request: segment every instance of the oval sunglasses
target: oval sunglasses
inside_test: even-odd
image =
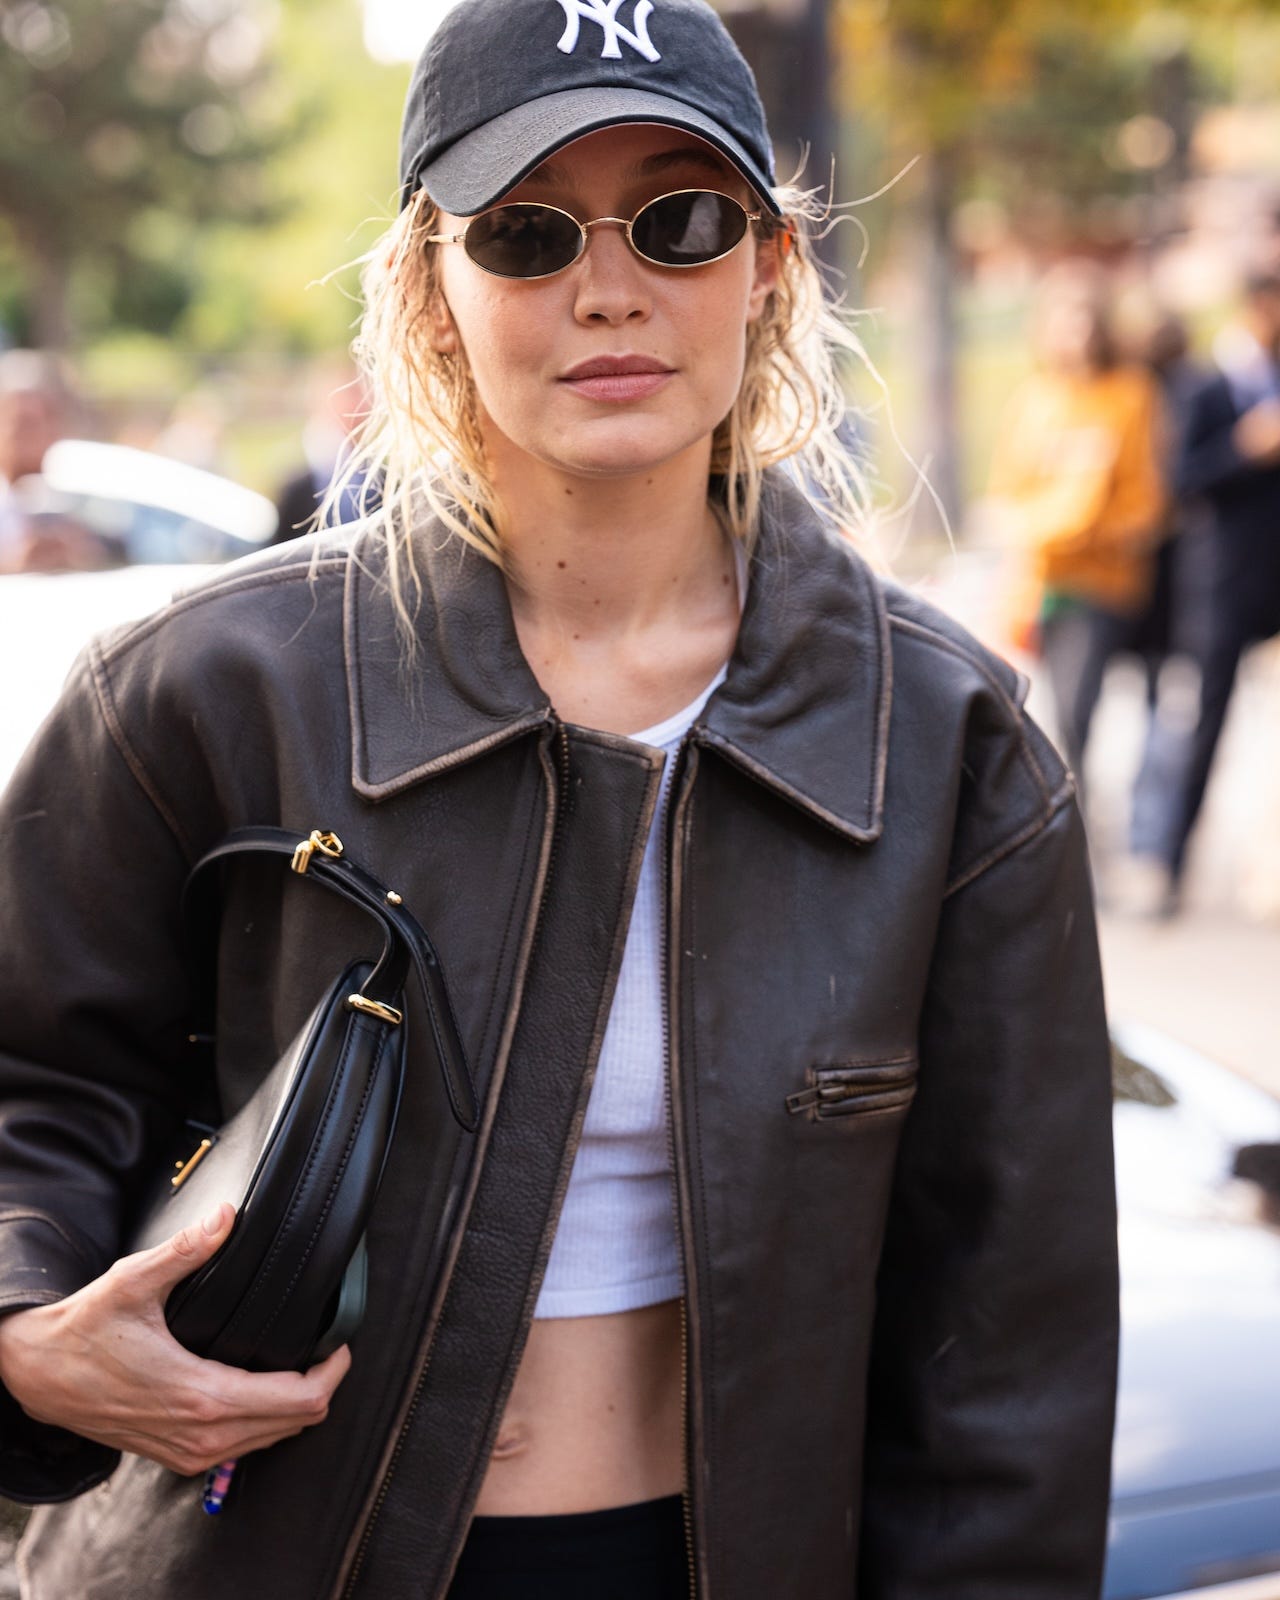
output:
[[[631,219],[607,216],[582,222],[561,208],[541,203],[515,202],[497,206],[470,219],[464,231],[454,235],[428,234],[426,242],[441,244],[462,243],[469,258],[484,271],[505,278],[536,279],[553,275],[572,265],[586,250],[590,229],[606,223],[620,226],[632,251],[644,261],[658,266],[682,268],[706,265],[730,254],[760,217],[732,197],[713,190],[691,189],[664,194],[644,204]]]

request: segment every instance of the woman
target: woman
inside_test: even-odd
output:
[[[1040,369],[1013,395],[995,450],[991,487],[1022,567],[1024,617],[1015,630],[1042,653],[1054,698],[1055,718],[1064,754],[1080,785],[1089,729],[1109,659],[1133,643],[1153,590],[1155,550],[1165,531],[1165,492],[1158,456],[1158,395],[1152,379],[1136,365],[1121,364],[1112,332],[1109,288],[1100,270],[1087,263],[1065,262],[1046,277],[1040,291],[1034,340]]]
[[[378,401],[356,468],[376,466],[383,509],[373,524],[255,558],[90,652],[12,788],[4,824],[5,1193],[0,1371],[8,1391],[3,1487],[28,1498],[78,1497],[38,1514],[22,1555],[29,1595],[528,1596],[1080,1596],[1097,1588],[1105,1515],[1116,1327],[1107,1055],[1083,846],[1068,779],[1020,708],[1020,681],[949,622],[879,581],[827,521],[856,514],[819,284],[804,232],[775,188],[755,84],[701,0],[604,7],[554,0],[463,0],[435,38],[410,88],[402,160],[406,209],[369,262],[363,354]],[[122,1205],[182,1102],[187,980],[173,951],[173,910],[185,870],[228,827],[271,820],[332,830],[426,922],[441,953],[484,1107],[475,1139],[459,1134],[431,1072],[412,1070],[369,1237],[369,1311],[351,1345],[305,1375],[213,1370],[168,1339],[160,1311],[170,1286],[219,1246],[230,1220],[112,1266]],[[305,899],[247,875],[228,891],[220,957],[222,1097],[234,1105],[280,1049],[347,944]],[[189,1475],[240,1457],[223,1516],[202,1519]],[[786,460],[829,502],[820,513],[771,462]]]

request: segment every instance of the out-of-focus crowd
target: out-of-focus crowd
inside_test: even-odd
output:
[[[1152,917],[1172,914],[1181,904],[1190,842],[1204,799],[1242,657],[1251,646],[1280,634],[1280,253],[1280,246],[1254,261],[1244,279],[1239,314],[1216,335],[1210,364],[1190,360],[1187,331],[1177,317],[1147,304],[1140,315],[1118,318],[1111,283],[1102,268],[1085,262],[1061,263],[1041,283],[1033,329],[1036,371],[1011,397],[992,462],[990,513],[1013,574],[1006,597],[1005,637],[1016,648],[1038,656],[1051,690],[1059,745],[1081,782],[1090,728],[1109,661],[1124,652],[1140,657],[1145,669],[1148,715],[1145,748],[1132,795],[1128,861],[1113,880],[1112,899],[1119,909]],[[1166,663],[1193,663],[1199,692],[1189,714],[1161,692]]]

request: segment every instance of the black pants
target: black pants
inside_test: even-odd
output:
[[[1136,622],[1132,614],[1112,612],[1083,599],[1059,597],[1051,613],[1043,619],[1041,627],[1042,653],[1054,702],[1061,751],[1076,778],[1078,789],[1083,797],[1083,761],[1091,720],[1100,695],[1106,668],[1113,656],[1131,646]]]
[[[1225,725],[1241,657],[1252,644],[1268,636],[1253,620],[1224,612],[1215,617],[1199,658],[1201,684],[1199,717],[1188,742],[1180,784],[1169,796],[1168,827],[1161,852],[1175,878],[1182,874],[1190,838],[1202,806],[1220,738]]]
[[[449,1600],[688,1600],[690,1585],[681,1496],[599,1511],[553,1516],[477,1517],[472,1524],[449,1593]]]

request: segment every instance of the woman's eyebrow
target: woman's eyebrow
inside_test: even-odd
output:
[[[625,173],[627,179],[643,178],[660,174],[672,168],[699,167],[723,179],[727,174],[727,163],[712,150],[698,147],[686,147],[656,153],[643,159]]]

